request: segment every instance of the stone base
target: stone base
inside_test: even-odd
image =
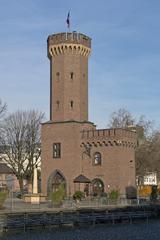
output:
[[[24,200],[26,203],[37,204],[46,202],[47,195],[42,194],[40,193],[36,194],[28,194],[24,195]]]

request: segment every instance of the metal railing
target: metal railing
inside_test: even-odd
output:
[[[126,221],[131,224],[135,222],[136,221],[145,220],[147,224],[150,216],[151,218],[152,216],[152,212],[135,211],[129,212],[115,212],[99,211],[95,211],[91,210],[93,211],[79,211],[65,212],[61,211],[56,213],[51,212],[35,213],[19,213],[6,214],[5,220],[3,224],[3,230],[6,231],[10,229],[21,229],[25,231],[28,229],[31,229],[37,227],[41,227],[46,228],[44,227],[60,226],[68,224],[75,226],[83,224],[93,225],[97,224],[106,223],[113,224],[126,222]]]
[[[150,200],[140,199],[131,199],[121,198],[117,200],[112,200],[104,197],[98,198],[87,198],[83,199],[80,201],[73,200],[72,198],[66,198],[61,205],[54,205],[51,200],[46,201],[48,202],[42,203],[33,204],[29,203],[25,203],[22,199],[15,198],[12,194],[6,201],[4,205],[4,210],[13,212],[16,211],[23,211],[36,210],[40,210],[44,211],[49,210],[56,208],[67,209],[88,208],[97,208],[114,207],[133,206],[138,205],[136,206],[142,205],[146,205],[150,204]],[[1,209],[0,212],[2,211]]]

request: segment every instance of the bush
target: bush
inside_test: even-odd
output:
[[[65,184],[64,183],[60,184],[60,185],[57,191],[54,192],[50,194],[50,198],[52,201],[53,205],[60,206],[62,203],[65,197],[66,193],[65,188]]]
[[[158,194],[157,193],[157,186],[152,186],[152,191],[150,197],[151,202],[152,201],[156,201],[157,199]]]
[[[5,201],[7,197],[7,192],[6,191],[2,191],[1,193],[0,191],[0,208],[2,208]]]
[[[114,189],[112,190],[108,193],[108,195],[109,199],[113,200],[117,200],[119,196],[119,190],[115,189]]]
[[[73,196],[74,201],[75,200],[77,200],[81,201],[83,197],[84,198],[85,197],[85,193],[81,191],[76,191]]]
[[[151,186],[142,186],[138,189],[138,193],[139,197],[149,197],[151,194],[152,190]]]

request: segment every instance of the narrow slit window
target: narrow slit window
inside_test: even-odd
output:
[[[60,103],[58,99],[56,102],[56,109],[58,110],[60,106]]]
[[[60,73],[58,72],[57,71],[56,76],[57,81],[61,80],[60,79]]]
[[[70,103],[71,108],[73,109],[74,102],[72,100]]]
[[[70,78],[73,79],[74,75],[74,73],[72,71],[70,74]]]

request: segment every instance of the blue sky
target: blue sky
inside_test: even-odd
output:
[[[11,0],[0,0],[0,98],[8,104],[8,111],[12,112],[18,109],[38,109],[45,112],[48,119],[49,115],[49,61],[47,58],[47,48],[46,44],[47,36],[54,33],[66,31],[66,20],[68,9],[71,9],[71,30],[80,32],[92,37],[92,52],[89,64],[89,119],[97,124],[101,128],[105,128],[107,124],[110,114],[120,108],[126,108],[135,116],[145,115],[147,119],[154,120],[157,126],[159,126],[160,112],[160,16],[160,0],[103,0],[99,1],[87,0],[76,1],[74,0]]]

